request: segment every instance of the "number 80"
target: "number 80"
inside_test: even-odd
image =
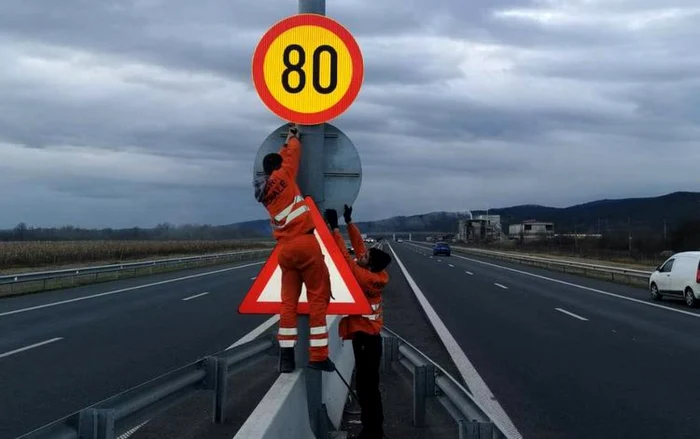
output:
[[[338,56],[337,52],[332,46],[326,45],[321,45],[314,50],[313,55],[312,78],[312,84],[317,93],[324,94],[330,94],[336,89],[338,80]],[[303,68],[306,61],[306,54],[303,47],[297,44],[291,44],[284,49],[283,56],[283,62],[286,68],[282,73],[282,85],[286,92],[293,94],[299,93],[306,87],[306,74]],[[330,80],[328,85],[324,87],[320,82],[320,72],[321,54],[325,52],[330,56]],[[299,81],[295,87],[292,87],[289,82],[290,75],[294,72],[298,73]],[[290,57],[292,52],[297,52],[298,56],[297,63],[292,64]]]

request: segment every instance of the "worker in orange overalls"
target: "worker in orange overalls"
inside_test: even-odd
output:
[[[352,207],[344,205],[344,218],[348,228],[348,234],[356,256],[356,261],[348,254],[342,234],[339,229],[337,211],[328,209],[325,214],[326,220],[333,231],[336,242],[350,266],[353,273],[364,292],[372,308],[372,314],[343,316],[339,324],[339,333],[343,340],[351,339],[356,363],[356,388],[361,409],[362,430],[357,439],[383,439],[383,411],[379,381],[379,370],[382,351],[382,341],[380,332],[383,325],[382,306],[382,291],[390,279],[386,270],[391,261],[390,255],[377,248],[366,249],[359,229],[352,221]]]
[[[294,346],[297,340],[297,307],[302,288],[302,283],[306,285],[308,302],[310,308],[309,367],[330,372],[335,370],[334,364],[328,357],[328,335],[326,323],[326,314],[330,298],[330,277],[320,246],[314,234],[314,226],[310,211],[296,182],[301,154],[300,134],[296,125],[291,124],[286,140],[279,153],[270,153],[263,158],[263,169],[266,174],[254,181],[256,200],[263,204],[269,213],[274,236],[279,247],[278,262],[282,272],[281,307],[278,337],[280,348],[279,372],[284,373],[292,372],[295,368]]]

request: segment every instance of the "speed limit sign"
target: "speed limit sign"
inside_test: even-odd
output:
[[[337,22],[325,16],[313,14],[300,14],[286,18],[272,26],[264,35],[258,44],[254,53],[252,65],[252,76],[257,93],[265,105],[275,114],[284,120],[304,125],[314,125],[330,121],[348,109],[358,95],[363,81],[364,69],[362,56],[359,46],[350,32]]]

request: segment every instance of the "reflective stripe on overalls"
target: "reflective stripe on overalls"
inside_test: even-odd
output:
[[[274,228],[281,229],[285,227],[298,217],[311,209],[304,204],[304,200],[302,196],[296,195],[292,203],[282,210],[281,212],[274,216],[272,224]]]

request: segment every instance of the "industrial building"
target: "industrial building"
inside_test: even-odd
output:
[[[521,222],[523,223],[509,225],[509,234],[508,232],[509,239],[523,241],[532,241],[548,239],[554,236],[554,222],[543,222],[532,219]]]
[[[458,240],[465,242],[489,242],[502,239],[502,233],[500,215],[479,215],[471,219],[459,221],[459,225]]]

